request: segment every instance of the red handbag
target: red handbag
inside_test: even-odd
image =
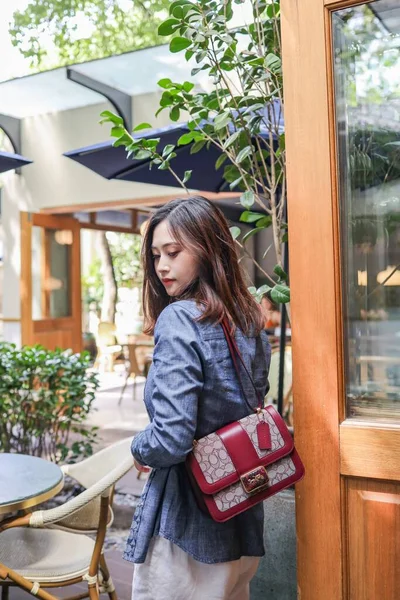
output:
[[[253,414],[233,422],[210,434],[194,442],[193,451],[188,455],[186,466],[199,506],[217,522],[226,521],[299,481],[304,475],[304,467],[294,445],[293,438],[284,421],[273,406],[264,407],[264,402],[257,390],[253,380],[245,365],[230,329],[229,322],[225,319],[222,325],[244,398]],[[236,359],[240,360],[256,392],[258,405],[255,410],[247,400]]]

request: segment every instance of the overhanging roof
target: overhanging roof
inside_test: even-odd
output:
[[[160,89],[156,84],[160,79],[168,77],[174,80],[181,81],[188,78],[200,82],[203,76],[199,74],[194,78],[190,76],[192,65],[183,60],[181,56],[169,53],[168,44],[153,47],[95,60],[70,66],[73,70],[99,82],[126,93],[132,97],[153,92]],[[104,96],[67,79],[67,66],[56,69],[0,82],[0,113],[20,118],[84,107],[104,102]]]

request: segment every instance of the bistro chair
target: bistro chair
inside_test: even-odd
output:
[[[0,587],[4,586],[3,597],[7,597],[8,586],[16,585],[42,600],[58,600],[47,588],[58,588],[86,581],[88,587],[87,592],[65,600],[78,600],[88,597],[92,600],[98,600],[101,593],[107,593],[111,600],[117,600],[117,596],[103,553],[103,546],[107,527],[112,523],[112,511],[110,506],[115,483],[133,467],[133,460],[130,452],[131,436],[114,444],[77,464],[65,466],[63,471],[85,487],[85,491],[61,506],[47,510],[38,510],[20,517],[12,518],[0,523]],[[95,532],[95,540],[86,534]]]
[[[117,360],[122,355],[122,346],[117,343],[116,334],[116,327],[114,323],[106,322],[100,322],[98,326],[96,337],[97,353],[94,365],[95,368],[102,368],[111,372],[113,371],[114,365]]]
[[[127,349],[128,355],[126,365],[127,363],[126,377],[120,396],[118,404],[121,404],[122,400],[129,378],[133,378],[133,400],[136,401],[136,391],[137,377],[146,377],[146,365],[145,354],[148,353],[148,348],[144,347],[140,348],[140,344],[130,343],[125,346]]]

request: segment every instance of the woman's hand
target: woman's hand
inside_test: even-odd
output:
[[[136,469],[140,472],[146,473],[150,472],[150,467],[142,465],[135,459],[134,460],[134,465]]]

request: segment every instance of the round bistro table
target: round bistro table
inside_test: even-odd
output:
[[[36,457],[20,454],[0,453],[0,515],[35,506],[47,500],[57,494],[63,488],[63,473],[57,465],[49,461]]]

